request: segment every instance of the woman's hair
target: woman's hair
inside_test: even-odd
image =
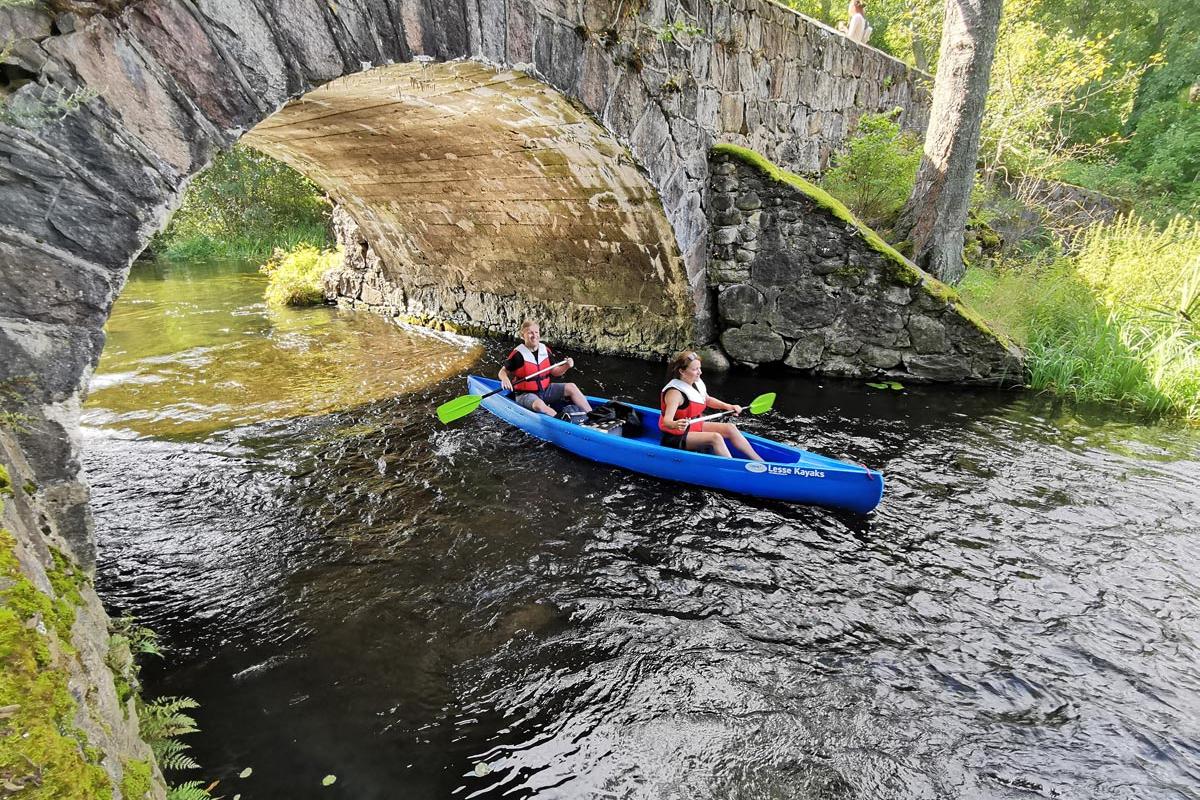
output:
[[[521,324],[519,329],[519,333],[523,334],[525,330],[533,326],[538,325],[540,329],[539,323],[535,320],[531,319],[525,319]]]
[[[667,371],[667,381],[679,378],[679,373],[683,370],[687,368],[692,360],[700,360],[699,356],[694,350],[688,349],[680,352],[674,356],[668,364]]]

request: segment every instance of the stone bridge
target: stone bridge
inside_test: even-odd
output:
[[[899,106],[905,126],[923,128],[926,99],[906,65],[764,0],[144,0],[105,16],[48,15],[35,9],[0,10],[0,98],[0,382],[26,419],[16,439],[5,433],[4,461],[42,488],[36,499],[19,497],[33,526],[88,565],[94,558],[85,486],[78,480],[77,421],[82,398],[104,342],[103,325],[134,258],[175,207],[189,179],[241,136],[292,163],[329,191],[360,227],[384,267],[354,287],[358,300],[377,298],[396,313],[465,315],[501,332],[526,313],[539,313],[554,340],[647,355],[715,335],[705,197],[712,143],[742,144],[795,171],[818,170],[860,114]]]

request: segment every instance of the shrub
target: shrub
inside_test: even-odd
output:
[[[844,150],[834,156],[832,169],[824,175],[822,183],[828,191],[851,208],[864,223],[875,229],[890,227],[912,190],[921,156],[921,141],[915,134],[901,131],[896,119],[899,108],[887,114],[866,114],[860,119],[855,134],[847,143]]]
[[[307,244],[302,244],[289,251],[277,250],[273,258],[261,267],[260,271],[268,276],[268,285],[265,292],[265,298],[269,306],[299,306],[320,304],[325,300],[321,280],[325,272],[339,264],[342,258],[342,249],[322,250]]]

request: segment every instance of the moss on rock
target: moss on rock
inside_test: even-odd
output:
[[[976,312],[966,305],[954,289],[919,268],[886,242],[872,229],[857,219],[848,207],[824,190],[800,176],[783,169],[753,150],[728,143],[720,143],[713,146],[713,152],[734,158],[758,171],[772,180],[785,184],[804,195],[816,205],[857,230],[868,246],[883,256],[885,273],[895,284],[910,287],[920,287],[930,295],[943,301],[966,321],[984,334],[995,339],[1007,348],[1016,348],[1011,339],[993,328]]]
[[[872,229],[857,219],[848,207],[821,188],[800,176],[782,169],[757,152],[744,147],[726,143],[720,143],[713,146],[713,152],[730,156],[756,169],[771,179],[785,184],[802,193],[818,206],[845,223],[854,227],[872,249],[884,256],[888,274],[897,284],[916,287],[923,279],[932,278],[915,266],[889,245]]]
[[[72,652],[69,635],[75,618],[75,603],[79,602],[78,570],[64,570],[56,557],[56,567],[48,572],[58,597],[51,597],[38,590],[24,574],[15,554],[16,540],[8,531],[0,529],[0,616],[0,705],[12,711],[1,723],[5,734],[0,739],[0,774],[9,785],[21,785],[20,796],[32,800],[69,797],[84,800],[110,800],[113,792],[109,777],[99,763],[101,755],[74,724],[77,704],[69,689],[67,660]]]
[[[121,789],[124,800],[144,800],[150,793],[152,786],[152,770],[149,762],[142,760],[132,760],[123,762],[122,779]]]

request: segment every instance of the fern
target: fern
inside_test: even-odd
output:
[[[171,788],[167,795],[167,800],[212,800],[212,796],[203,785],[201,781],[190,781]]]
[[[157,743],[186,734],[198,732],[198,728],[194,719],[182,711],[196,708],[200,705],[194,699],[186,697],[163,697],[143,705],[140,715],[141,727],[143,738],[153,746]]]
[[[183,751],[189,750],[191,746],[176,739],[168,739],[151,745],[151,748],[162,770],[182,770],[199,768],[199,764]]]

